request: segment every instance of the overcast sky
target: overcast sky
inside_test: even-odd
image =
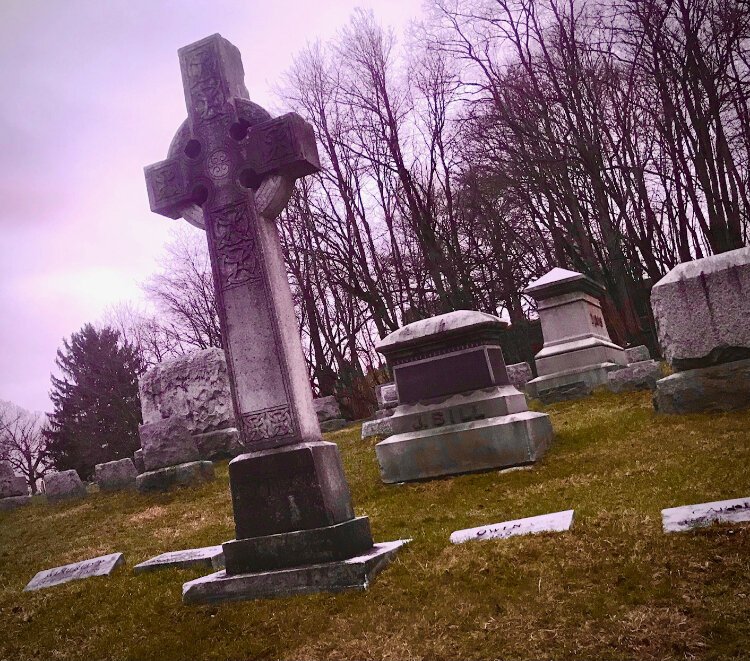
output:
[[[50,410],[48,394],[56,350],[63,339],[87,322],[100,319],[104,310],[119,301],[141,297],[138,285],[154,271],[171,226],[176,222],[149,212],[142,166],[165,158],[170,139],[186,114],[176,51],[180,47],[218,31],[241,49],[250,97],[263,105],[274,106],[273,86],[305,42],[328,38],[347,22],[355,7],[373,8],[379,21],[400,31],[420,13],[421,0],[59,0],[0,0],[0,313],[0,397],[34,410]]]

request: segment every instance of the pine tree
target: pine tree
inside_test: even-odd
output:
[[[96,464],[128,457],[139,447],[138,425],[141,417],[137,378],[140,366],[136,349],[126,341],[122,341],[119,332],[109,327],[98,330],[87,323],[81,330],[63,341],[64,348],[57,351],[56,363],[64,378],[51,377],[52,387],[50,395],[54,408],[46,435],[48,439],[48,449],[53,463],[58,470],[76,469],[82,479],[91,479]]]

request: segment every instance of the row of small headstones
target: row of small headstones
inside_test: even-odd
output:
[[[661,510],[664,533],[680,532],[718,522],[736,523],[750,520],[750,497]],[[565,532],[573,525],[574,509],[558,512],[455,531],[450,536],[450,541],[455,544],[473,541],[508,538],[513,536],[551,532]],[[106,555],[38,572],[25,587],[25,591],[32,591],[71,581],[96,576],[107,575],[126,562],[121,552]],[[165,568],[203,566],[211,567],[215,570],[221,570],[224,565],[222,545],[163,553],[134,566],[133,573],[141,573]]]

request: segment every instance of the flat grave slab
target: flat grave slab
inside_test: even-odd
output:
[[[133,573],[142,573],[170,568],[183,568],[199,566],[209,567],[217,570],[224,567],[224,558],[222,545],[175,551],[163,553],[138,564],[133,567]]]
[[[502,539],[514,536],[547,532],[559,532],[566,531],[572,526],[574,515],[574,509],[499,523],[473,528],[454,531],[450,537],[450,541],[455,544],[473,541],[491,539]]]
[[[750,498],[742,498],[662,509],[662,517],[663,529],[665,533],[685,531],[699,527],[704,527],[717,522],[743,522],[750,521]]]
[[[199,604],[290,596],[313,593],[322,591],[337,592],[348,590],[366,590],[375,575],[389,564],[398,550],[411,540],[399,540],[376,544],[364,554],[342,561],[301,566],[280,570],[229,575],[223,570],[183,584],[183,603],[188,604]]]
[[[110,575],[114,570],[125,562],[124,555],[119,552],[102,556],[41,571],[37,573],[25,587],[23,591],[32,591],[46,588],[72,581],[98,576]]]

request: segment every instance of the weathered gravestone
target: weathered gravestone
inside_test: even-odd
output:
[[[126,489],[135,488],[136,484],[137,471],[133,461],[129,458],[125,458],[120,460],[95,465],[95,480],[97,484],[102,491],[114,491]]]
[[[702,411],[725,411],[750,406],[750,248],[744,248],[709,257],[679,264],[652,288],[651,301],[660,345],[664,355],[675,373],[658,381],[654,404],[658,411],[664,413],[682,413]]]
[[[395,383],[392,382],[376,386],[376,397],[379,407],[374,416],[370,419],[363,421],[361,429],[361,439],[365,439],[377,436],[387,437],[393,433],[390,419],[399,403],[397,389]]]
[[[273,119],[264,109],[248,100],[239,50],[217,34],[178,50],[188,115],[170,146],[168,159],[145,168],[151,210],[172,218],[184,217],[206,229],[234,409],[242,443],[249,451],[230,462],[229,473],[237,538],[223,545],[227,570],[184,584],[183,601],[190,603],[253,598],[367,586],[370,577],[385,565],[402,542],[373,546],[367,517],[355,517],[337,446],[321,440],[275,220],[289,199],[295,179],[319,170],[316,141],[311,126],[294,113]]]
[[[500,346],[500,337],[505,324],[496,316],[474,311],[456,311],[406,325],[380,341],[376,347],[386,358],[397,385],[400,403],[390,419],[393,435],[378,444],[376,450],[383,481],[389,483],[426,479],[448,475],[528,464],[540,458],[554,437],[548,415],[528,411],[525,396],[509,383]]]
[[[114,570],[125,562],[124,556],[121,552],[98,557],[38,572],[25,587],[23,591],[32,591],[50,587],[75,580],[79,580],[96,576],[106,576],[111,574]]]
[[[326,396],[313,399],[313,405],[320,425],[321,431],[326,432],[336,431],[345,427],[349,424],[342,416],[338,402],[334,396]]]
[[[192,438],[200,459],[209,460],[236,456],[242,452],[233,412],[230,387],[225,354],[221,348],[213,347],[157,364],[138,379],[143,422],[148,425],[172,418],[179,420]]]
[[[44,490],[48,502],[58,502],[70,499],[82,498],[86,496],[86,488],[78,474],[74,469],[64,471],[49,473],[45,475],[43,480]]]
[[[665,533],[687,531],[695,528],[708,526],[714,523],[737,523],[750,521],[750,498],[728,500],[697,504],[664,509],[661,513],[662,517],[663,529]]]
[[[526,384],[534,378],[531,366],[526,361],[521,363],[518,363],[507,365],[506,369],[510,383],[520,391],[525,393]]]
[[[156,556],[134,566],[132,571],[136,574],[171,568],[206,567],[217,570],[224,567],[224,559],[223,550],[221,545],[168,552]]]
[[[31,497],[28,493],[28,487],[25,478],[20,476],[16,476],[10,463],[6,461],[0,461],[0,511],[4,511],[30,504]]]
[[[573,522],[574,510],[558,512],[472,528],[455,531],[450,535],[450,540],[454,545],[470,541],[477,541],[493,539],[503,539],[514,536],[543,533],[544,532],[561,532],[569,530]]]
[[[544,337],[544,347],[535,357],[538,376],[527,383],[527,392],[546,403],[579,398],[589,395],[596,386],[607,386],[609,372],[628,364],[625,351],[611,341],[604,321],[600,301],[605,291],[604,287],[583,274],[559,268],[555,268],[527,287],[524,291],[536,299]]]

